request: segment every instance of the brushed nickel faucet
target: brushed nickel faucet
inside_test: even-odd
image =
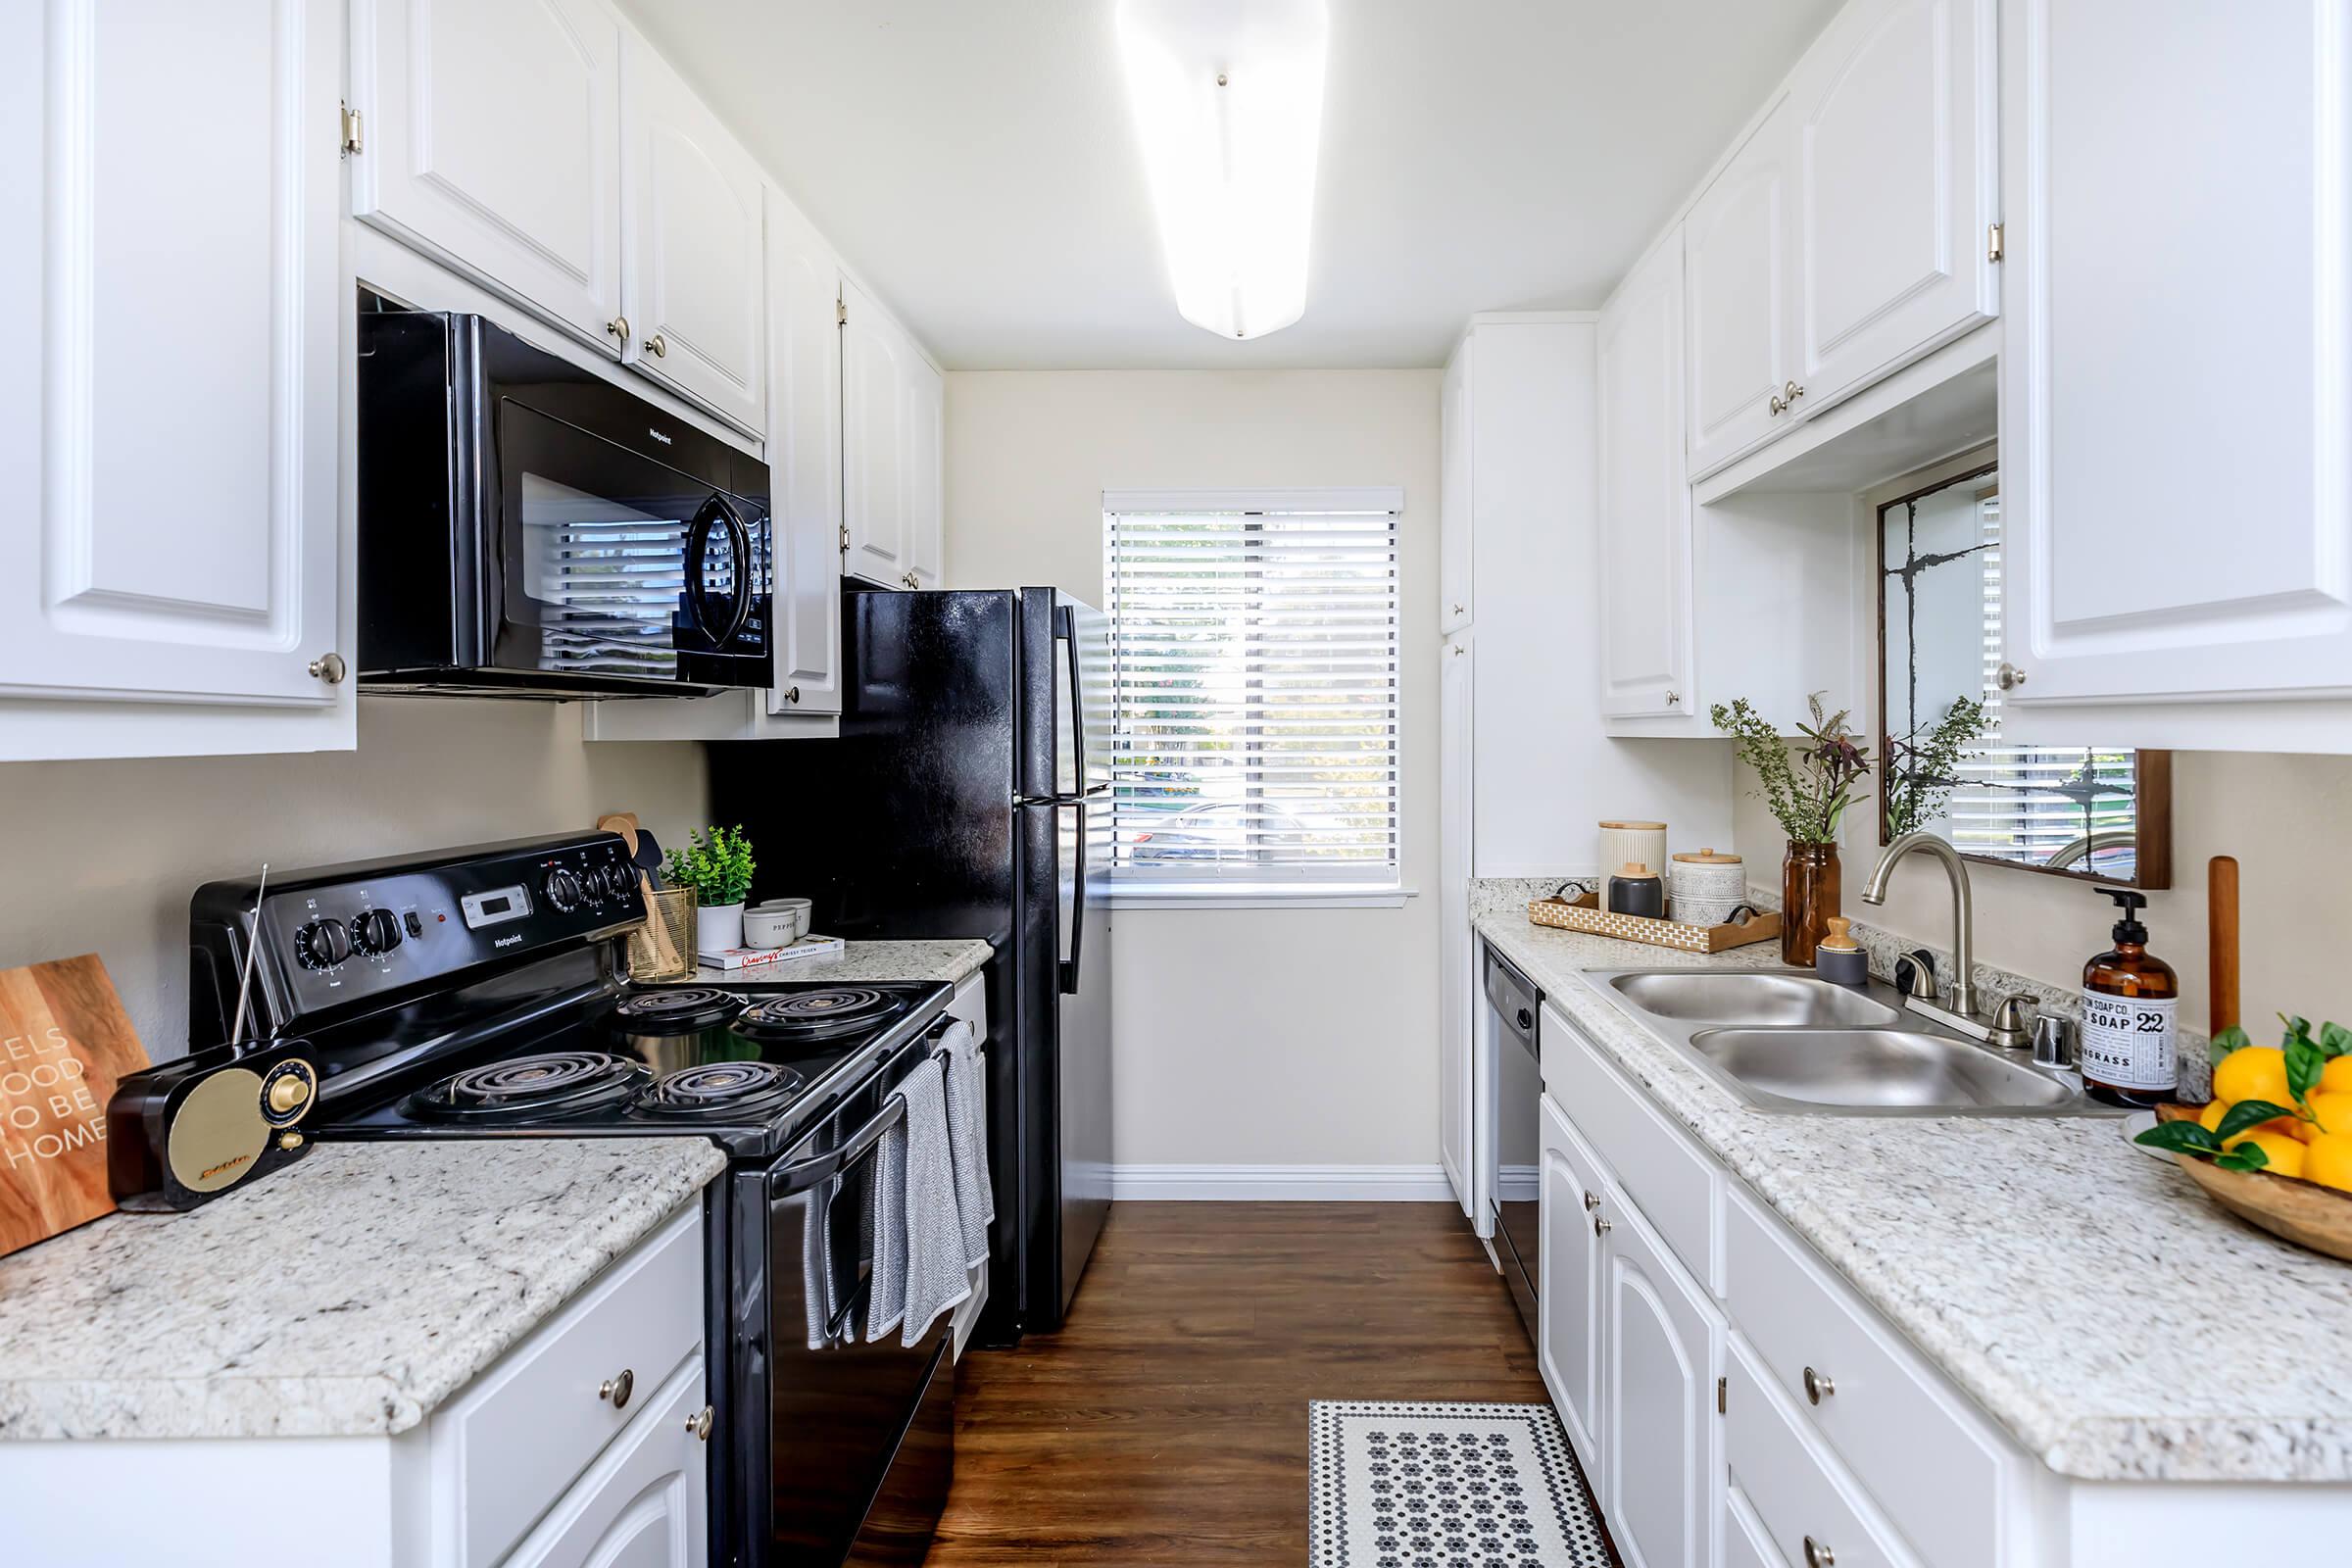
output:
[[[1965,860],[1949,842],[1930,832],[1917,830],[1900,835],[1887,846],[1861,894],[1865,904],[1883,906],[1893,866],[1912,852],[1924,852],[1942,862],[1952,888],[1955,970],[1941,1002],[1914,996],[1906,999],[1905,1005],[1980,1041],[2003,1048],[2021,1048],[2030,1043],[2020,1010],[2005,1008],[1997,1019],[1980,1014],[1974,981],[1973,902]]]

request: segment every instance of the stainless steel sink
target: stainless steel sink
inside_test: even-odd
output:
[[[1764,1111],[1857,1116],[2047,1117],[2119,1114],[2083,1096],[2078,1074],[2034,1067],[2027,1057],[1977,1043],[1904,1008],[1901,994],[1878,981],[1864,988],[1838,987],[1802,970],[1676,970],[1589,971],[1585,982],[1631,1012],[1746,1105]]]
[[[1891,1025],[1901,1018],[1897,1008],[1859,992],[1802,974],[1775,972],[1669,971],[1618,974],[1610,980],[1611,987],[1641,1010],[1654,1017],[1713,1024],[1740,1024],[1760,1027]]]

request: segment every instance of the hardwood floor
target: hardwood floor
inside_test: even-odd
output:
[[[1063,1333],[1028,1339],[1015,1350],[968,1352],[960,1375],[955,1485],[927,1568],[998,1564],[1297,1565],[1306,1560],[1307,1404],[1312,1398],[1543,1402],[1546,1397],[1530,1345],[1506,1294],[1457,1208],[1436,1203],[1123,1203],[1115,1205]]]

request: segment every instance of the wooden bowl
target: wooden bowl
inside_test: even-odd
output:
[[[2339,1259],[2352,1260],[2352,1193],[2272,1173],[2231,1171],[2192,1154],[2175,1153],[2176,1161],[2215,1201],[2247,1222],[2307,1249]],[[2196,1120],[2202,1107],[2166,1103],[2155,1108],[2160,1121]]]

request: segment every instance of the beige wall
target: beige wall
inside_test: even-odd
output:
[[[1401,522],[1403,883],[1422,894],[1396,908],[1123,910],[1116,915],[1114,1158],[1121,1164],[1435,1164],[1436,576],[1439,374],[1438,370],[1256,372],[960,372],[948,375],[947,535],[949,586],[1054,585],[1100,606],[1103,596],[1101,494],[1104,489],[1398,485],[1405,494]]]
[[[2241,1016],[2258,1041],[2275,1044],[2277,1011],[2352,1022],[2352,965],[2342,961],[2346,874],[2352,871],[2352,758],[2179,752],[2174,759],[2174,890],[2149,895],[2150,951],[2174,964],[2182,978],[2182,1025],[2203,1033],[2210,1018],[2206,868],[2213,855],[2234,855],[2241,866]],[[2116,907],[2089,884],[1972,861],[1970,868],[1978,959],[2003,969],[2070,989],[2079,985],[2083,962],[2109,948]],[[1879,823],[1875,795],[1845,818],[1840,840],[1845,913],[1942,949],[1951,946],[1949,883],[1938,863],[1913,857],[1896,868],[1886,906],[1863,906],[1859,893],[1879,855]],[[1736,841],[1754,880],[1776,888],[1786,838],[1756,794],[1756,776],[1737,763]],[[1877,712],[1876,584],[1865,576],[1856,580],[1857,617],[1863,628],[1865,689],[1851,696],[1858,714]],[[1878,488],[1862,497],[1864,519],[1875,520],[1877,504],[1977,466],[1993,455],[1988,447]],[[1875,553],[1861,551],[1864,573],[1875,570]]]
[[[698,823],[706,796],[703,754],[695,744],[584,744],[578,704],[366,697],[360,703],[357,752],[290,756],[0,764],[6,897],[0,897],[0,967],[95,952],[102,956],[151,1057],[170,1058],[185,1051],[187,905],[192,890],[209,878],[250,875],[265,856],[280,870],[592,826],[604,811],[633,809],[667,842]]]

